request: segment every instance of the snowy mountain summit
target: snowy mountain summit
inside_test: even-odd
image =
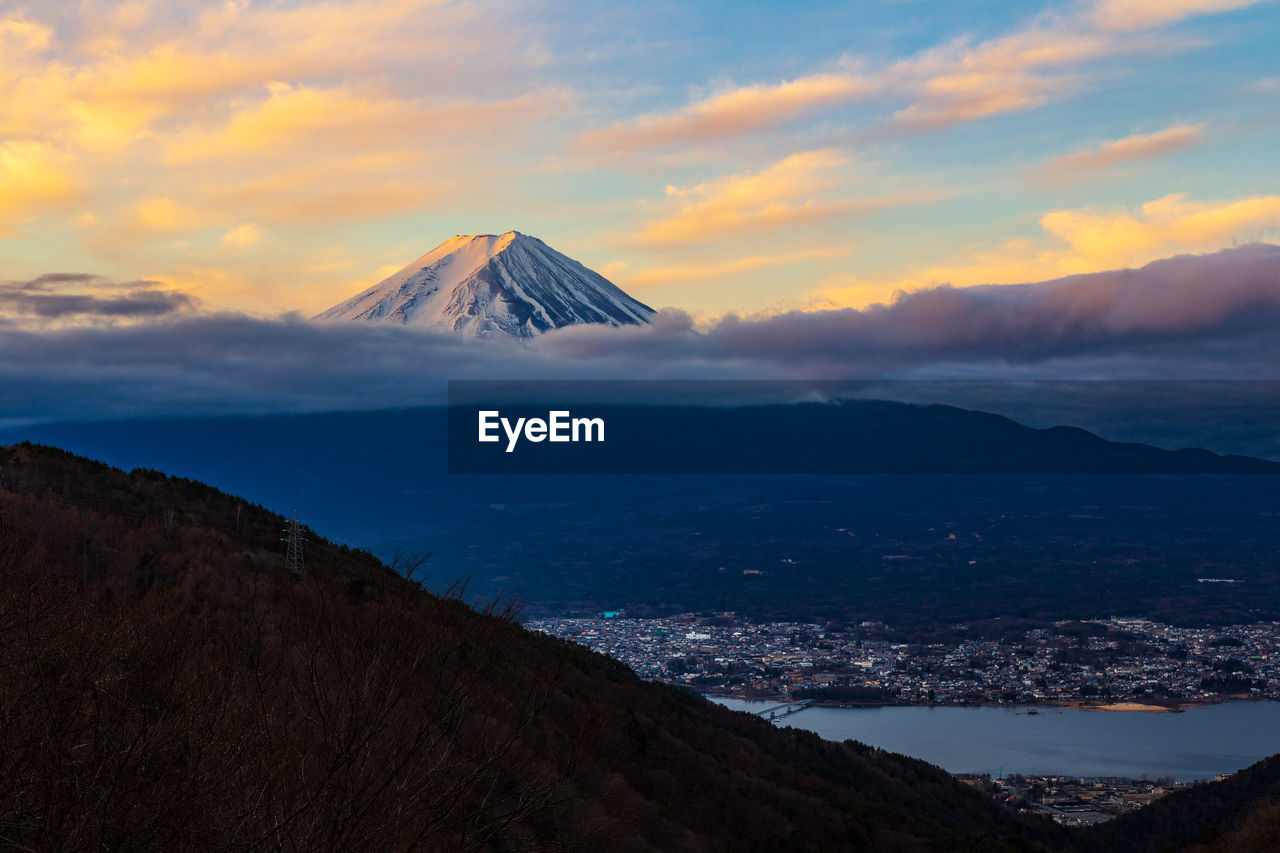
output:
[[[468,337],[486,337],[501,334],[527,339],[553,329],[579,324],[609,324],[614,326],[647,323],[655,312],[601,276],[535,238],[511,230],[503,235],[455,236],[371,288],[317,315],[316,320],[352,320],[448,329]]]

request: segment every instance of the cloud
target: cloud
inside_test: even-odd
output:
[[[820,198],[841,182],[838,172],[849,161],[833,149],[792,154],[759,172],[736,174],[686,188],[668,186],[666,191],[671,203],[665,215],[644,225],[627,242],[650,247],[701,243],[740,236],[745,233],[834,219],[848,214],[859,208],[860,203],[842,200],[824,200]]]
[[[247,102],[234,110],[224,122],[210,127],[189,127],[167,140],[165,158],[174,163],[207,160],[220,160],[242,154],[264,155],[283,162],[297,157],[299,151],[351,152],[372,147],[417,146],[428,140],[474,134],[496,124],[522,123],[551,114],[570,103],[567,93],[558,90],[544,91],[501,100],[473,102],[458,100],[442,103],[387,96],[376,91],[362,92],[350,86],[325,89],[268,82],[265,100]]]
[[[133,325],[68,327],[39,331],[15,329],[0,337],[0,392],[11,420],[382,408],[441,403],[447,379],[480,378],[1028,378],[1280,378],[1280,246],[1257,244],[1211,254],[1173,257],[1141,267],[1023,285],[929,289],[866,308],[788,313],[761,319],[724,318],[702,327],[678,312],[665,312],[649,327],[571,327],[524,344],[500,340],[468,341],[447,333],[382,325],[310,323],[295,315],[273,320],[232,314],[169,316]],[[95,285],[97,278],[51,277],[9,287],[20,298],[64,285]]]
[[[974,44],[968,38],[960,38],[921,53],[892,67],[888,75],[911,103],[894,113],[891,128],[913,131],[935,129],[1003,113],[1020,111],[1037,107],[1078,90],[1082,80],[1074,70],[1108,56],[1150,49],[1150,45],[1140,41],[1118,42],[1089,31],[1073,19],[1045,19],[1043,15],[1025,29]]]
[[[13,235],[10,229],[14,226],[27,222],[43,211],[59,206],[77,196],[75,183],[66,164],[66,160],[53,146],[33,140],[13,140],[0,143],[0,238]]]
[[[210,220],[206,213],[179,206],[174,200],[168,197],[147,198],[138,203],[136,209],[136,221],[140,230],[147,232],[173,233],[201,228],[208,224]]]
[[[152,319],[176,314],[194,309],[196,304],[188,295],[164,288],[156,281],[115,282],[97,275],[78,273],[52,273],[23,281],[0,282],[0,312],[9,315],[8,320],[14,325],[38,328],[70,322],[91,323]]]
[[[1100,0],[1092,10],[1091,19],[1100,29],[1120,33],[1136,31],[1175,23],[1194,16],[1223,13],[1256,5],[1264,0]]]
[[[22,53],[37,52],[48,47],[52,39],[52,29],[46,26],[19,16],[0,19],[0,41],[7,49]]]
[[[1168,195],[1141,205],[1137,210],[1097,211],[1092,209],[1055,211],[1044,215],[1040,222],[1048,232],[1064,240],[1076,255],[1102,263],[1138,263],[1137,259],[1163,254],[1173,249],[1200,251],[1218,247],[1236,240],[1249,240],[1255,231],[1280,228],[1280,196],[1258,196],[1222,201],[1193,201],[1184,193]]]
[[[943,284],[965,287],[975,285],[1023,282],[1144,264],[1175,253],[1212,251],[1226,245],[1271,239],[1280,231],[1280,196],[1254,196],[1236,199],[1196,201],[1183,194],[1171,194],[1132,208],[1101,209],[1092,207],[1046,212],[1038,221],[1045,234],[1037,239],[1013,239],[994,245],[972,247],[943,262],[914,269],[907,275],[879,281],[848,277],[828,281],[818,295],[829,304],[857,306],[888,298],[897,291],[911,291]]]
[[[580,151],[601,158],[630,156],[640,152],[706,143],[781,127],[855,104],[875,102],[896,105],[885,125],[896,131],[928,131],[996,115],[1032,109],[1080,91],[1100,59],[1184,47],[1185,40],[1156,32],[1161,28],[1195,16],[1217,14],[1253,5],[1253,0],[1104,0],[1095,4],[1084,3],[1065,13],[1043,12],[1008,34],[977,42],[965,36],[926,49],[906,59],[876,67],[847,56],[829,68],[776,83],[764,82],[724,88],[676,109],[647,113],[581,134],[577,142]]]
[[[127,130],[120,142],[171,128],[178,122],[235,107],[235,99],[274,81],[333,81],[380,78],[388,85],[409,69],[448,81],[454,91],[480,92],[504,75],[540,64],[526,49],[532,35],[524,28],[500,23],[478,6],[415,0],[331,0],[301,4],[194,3],[166,14],[119,15],[119,4],[86,0],[72,19],[47,9],[56,26],[20,18],[0,19],[0,33],[25,32],[26,51],[0,59],[0,81],[8,77],[17,81],[0,108],[0,129],[15,121],[27,128],[95,134],[103,123]],[[459,73],[459,63],[488,47],[485,66],[468,65],[466,75]],[[56,61],[49,62],[40,49],[57,44]]]
[[[187,255],[216,248],[221,238],[251,220],[262,230],[301,224],[337,227],[477,197],[504,183],[496,154],[511,156],[513,134],[527,142],[540,122],[570,110],[573,94],[537,74],[552,58],[528,18],[511,16],[509,7],[423,0],[321,0],[304,3],[203,2],[177,5],[81,0],[73,12],[56,4],[31,4],[25,13],[0,11],[0,202],[0,239],[46,214],[63,214],[40,225],[47,240],[80,240],[87,251],[120,267],[150,274],[208,260]],[[276,268],[287,267],[286,255],[303,264],[316,250],[313,239],[249,243],[250,230],[235,232],[234,249],[247,265],[251,255]]]
[[[808,261],[847,256],[851,250],[846,248],[834,247],[810,249],[779,254],[754,255],[721,262],[698,264],[692,263],[640,270],[621,279],[629,286],[643,287],[649,285],[717,278],[753,270],[779,267]]]
[[[1203,138],[1204,124],[1190,125],[1175,125],[1160,131],[1147,134],[1136,134],[1118,140],[1106,141],[1091,149],[1082,150],[1048,160],[1040,167],[1044,170],[1054,172],[1073,172],[1103,169],[1120,163],[1157,157],[1192,146]]]
[[[218,243],[221,247],[234,250],[239,249],[245,249],[253,246],[260,242],[262,237],[262,229],[255,223],[248,223],[236,227],[226,232]]]
[[[1017,375],[1030,366],[1057,378],[1206,375],[1245,378],[1280,377],[1280,362],[1270,362],[1280,351],[1280,245],[1256,244],[1207,255],[1188,255],[1159,260],[1136,270],[1116,270],[1031,284],[959,288],[944,286],[899,295],[894,301],[857,309],[793,312],[748,321],[730,315],[702,329],[672,327],[679,318],[668,316],[666,327],[638,330],[611,340],[590,329],[565,329],[546,337],[546,345],[585,359],[626,354],[638,363],[665,357],[706,365],[746,365],[767,375],[850,377],[885,375]]]
[[[578,142],[582,150],[605,155],[623,153],[636,148],[660,148],[679,143],[699,143],[787,122],[822,108],[851,103],[871,97],[877,91],[877,83],[871,79],[840,72],[830,72],[803,77],[775,84],[757,84],[724,91],[669,113],[654,113],[585,133]]]
[[[263,99],[248,99],[225,120],[207,125],[196,123],[162,139],[164,165],[188,177],[180,183],[186,206],[203,210],[220,224],[229,225],[249,209],[268,225],[348,223],[433,208],[449,197],[466,197],[496,174],[489,166],[506,137],[491,133],[494,126],[520,130],[567,107],[571,97],[562,90],[546,90],[501,100],[434,103],[428,100],[395,98],[347,87],[324,89],[270,84]]]
[[[673,111],[647,114],[583,134],[578,141],[579,150],[600,157],[629,155],[639,151],[708,142],[789,124],[827,109],[874,101],[908,103],[894,112],[889,125],[899,130],[926,130],[998,114],[1033,108],[1079,88],[1079,77],[1063,71],[1107,56],[1151,48],[1140,40],[1119,41],[1080,30],[1076,22],[1047,25],[1037,23],[1024,30],[975,44],[967,38],[958,38],[877,70],[868,70],[846,58],[838,70],[825,71],[776,84],[760,83],[724,90]]]

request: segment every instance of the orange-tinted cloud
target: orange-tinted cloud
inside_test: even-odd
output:
[[[974,44],[961,38],[921,53],[892,67],[888,72],[910,104],[894,113],[892,125],[903,130],[923,130],[1033,108],[1077,90],[1081,82],[1076,69],[1103,56],[1124,52],[1133,48],[1079,28],[1073,20],[1054,20],[1047,23],[1037,23],[1014,33]]]
[[[27,16],[0,16],[0,135],[53,146],[64,158],[93,158],[101,182],[124,177],[120,167],[156,172],[155,151],[170,165],[196,161],[225,165],[224,181],[242,171],[239,155],[275,153],[298,159],[320,143],[328,156],[339,150],[358,155],[391,144],[418,146],[423,162],[430,162],[440,140],[455,141],[468,134],[472,143],[496,122],[525,123],[567,107],[564,91],[543,92],[535,83],[504,86],[502,98],[492,98],[488,79],[546,62],[545,52],[523,49],[523,29],[496,21],[473,6],[412,0],[337,1],[281,6],[232,2],[190,7],[161,15],[148,3],[117,4],[85,0],[80,17],[94,26],[60,32]],[[492,55],[481,73],[457,74],[462,59],[483,48]],[[417,77],[454,78],[437,101],[423,95]],[[104,169],[103,156],[121,160]]]
[[[578,141],[579,149],[599,157],[622,156],[640,151],[707,142],[794,123],[828,110],[866,101],[904,104],[893,111],[889,126],[898,130],[921,131],[1037,107],[1078,91],[1087,79],[1090,64],[1108,57],[1174,47],[1179,42],[1159,39],[1152,31],[1192,16],[1217,13],[1252,5],[1255,0],[1105,0],[1095,5],[1083,5],[1070,14],[1041,14],[1020,30],[976,43],[966,38],[955,39],[876,70],[844,59],[833,69],[777,83],[758,83],[724,90],[671,111],[650,113],[583,134]]]
[[[569,95],[556,91],[532,93],[505,100],[481,102],[452,101],[440,104],[390,97],[375,92],[361,93],[350,87],[323,89],[272,82],[265,85],[268,95],[263,101],[249,102],[234,110],[226,121],[213,127],[188,127],[168,140],[165,157],[175,163],[233,157],[240,154],[270,154],[282,159],[296,159],[301,151],[309,155],[319,151],[365,151],[369,149],[417,145],[480,135],[483,128],[524,122],[544,117],[569,104]]]
[[[21,52],[35,52],[47,48],[52,41],[53,31],[50,27],[28,19],[20,14],[12,17],[0,18],[0,46],[4,46],[6,54],[12,51]]]
[[[1099,0],[1094,7],[1090,16],[1093,23],[1101,29],[1117,32],[1126,32],[1147,29],[1177,22],[1193,16],[1227,12],[1255,5],[1263,0]]]
[[[536,92],[503,100],[434,104],[345,87],[326,89],[273,83],[265,87],[266,98],[243,102],[225,120],[205,125],[190,124],[160,139],[162,161],[176,172],[191,174],[183,188],[194,204],[219,213],[228,224],[239,218],[242,210],[271,224],[341,222],[383,217],[432,206],[462,186],[461,175],[473,183],[493,174],[483,169],[468,170],[464,165],[499,156],[504,140],[489,132],[493,127],[524,128],[569,106],[569,94],[559,91]]]
[[[29,140],[17,140],[0,143],[0,238],[10,233],[12,227],[30,220],[39,214],[72,199],[77,193],[75,180],[67,165],[67,159],[50,144]]]
[[[240,250],[249,248],[258,244],[262,238],[262,229],[255,223],[247,223],[228,230],[219,241],[219,246],[234,250]]]
[[[1190,200],[1186,194],[1172,194],[1143,204],[1136,212],[1080,210],[1051,212],[1041,217],[1041,224],[1049,233],[1065,241],[1076,255],[1106,264],[1133,265],[1179,251],[1208,251],[1234,242],[1250,242],[1280,227],[1280,195],[1254,196],[1240,199],[1204,202]]]
[[[1048,279],[1142,265],[1173,254],[1210,252],[1227,245],[1268,239],[1280,234],[1280,196],[1271,195],[1212,201],[1195,201],[1182,194],[1173,194],[1145,203],[1137,208],[1056,210],[1043,214],[1038,221],[1045,234],[1037,239],[1018,239],[968,249],[943,262],[921,266],[902,275],[877,279],[838,277],[829,280],[819,294],[823,303],[858,307],[890,299],[898,291],[908,292],[944,284],[960,287],[988,284],[1005,284]]]
[[[656,247],[737,239],[745,234],[836,218],[873,205],[883,206],[889,202],[861,202],[832,198],[832,190],[844,181],[842,171],[849,161],[837,151],[827,149],[793,154],[760,171],[732,175],[686,188],[667,186],[668,208],[660,217],[649,222],[626,241],[639,245]]]
[[[1176,125],[1150,134],[1136,134],[1122,139],[1103,142],[1094,148],[1081,150],[1046,161],[1041,168],[1051,172],[1071,172],[1101,169],[1125,162],[1156,157],[1192,146],[1203,138],[1204,124],[1190,125]]]
[[[876,92],[877,83],[855,74],[833,72],[803,77],[775,84],[759,84],[724,91],[670,113],[655,113],[586,133],[579,141],[580,148],[592,153],[608,155],[638,148],[659,148],[678,143],[702,142],[790,121],[820,108],[850,103],[870,97]]]
[[[441,207],[456,191],[474,199],[501,187],[506,171],[491,166],[510,154],[516,134],[531,139],[546,118],[561,116],[573,106],[569,90],[542,82],[535,73],[551,59],[529,25],[472,4],[421,0],[331,0],[290,4],[211,1],[199,4],[79,0],[75,17],[53,6],[33,4],[23,13],[0,13],[0,240],[24,236],[17,228],[38,218],[47,239],[77,241],[88,260],[191,287],[206,306],[260,309],[299,303],[296,278],[323,249],[309,233],[273,240],[294,225],[322,228]],[[315,275],[317,287],[337,286],[332,272]]]
[[[147,198],[139,202],[136,209],[137,225],[145,232],[172,233],[205,227],[208,223],[208,217],[200,212],[182,207],[171,198],[167,197]]]
[[[779,254],[752,255],[721,262],[679,264],[670,266],[640,270],[633,274],[619,277],[627,286],[640,287],[719,278],[755,270],[780,267],[809,261],[836,258],[848,255],[851,250],[846,248],[833,247],[811,249]]]

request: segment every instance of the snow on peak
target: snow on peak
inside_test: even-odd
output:
[[[598,274],[546,245],[540,240],[513,230],[503,234],[457,235],[369,289],[315,316],[316,320],[351,320],[448,329],[472,338],[502,334],[524,338],[569,325],[586,324],[626,325],[647,323],[655,312]]]

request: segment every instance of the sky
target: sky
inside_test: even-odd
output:
[[[1280,4],[1245,0],[1092,0],[1045,4],[917,0],[885,2],[434,2],[391,0],[304,2],[53,2],[0,2],[0,326],[92,327],[233,312],[259,319],[313,314],[358,292],[454,235],[521,230],[598,270],[645,302],[726,336],[734,315],[761,323],[836,309],[899,310],[900,293],[1034,282],[1137,267],[1174,255],[1208,255],[1245,244],[1280,242],[1276,142],[1280,134]]]
[[[64,420],[391,408],[442,403],[449,378],[1260,380],[1272,410],[1280,404],[1280,58],[1280,3],[1243,0],[1082,0],[1046,5],[901,0],[872,3],[627,3],[380,0],[305,2],[0,2],[0,427]],[[448,331],[309,321],[455,235],[512,231],[531,234],[607,276],[661,313],[646,327],[568,327],[527,341],[463,340]],[[1119,395],[1116,422],[1138,416]]]

